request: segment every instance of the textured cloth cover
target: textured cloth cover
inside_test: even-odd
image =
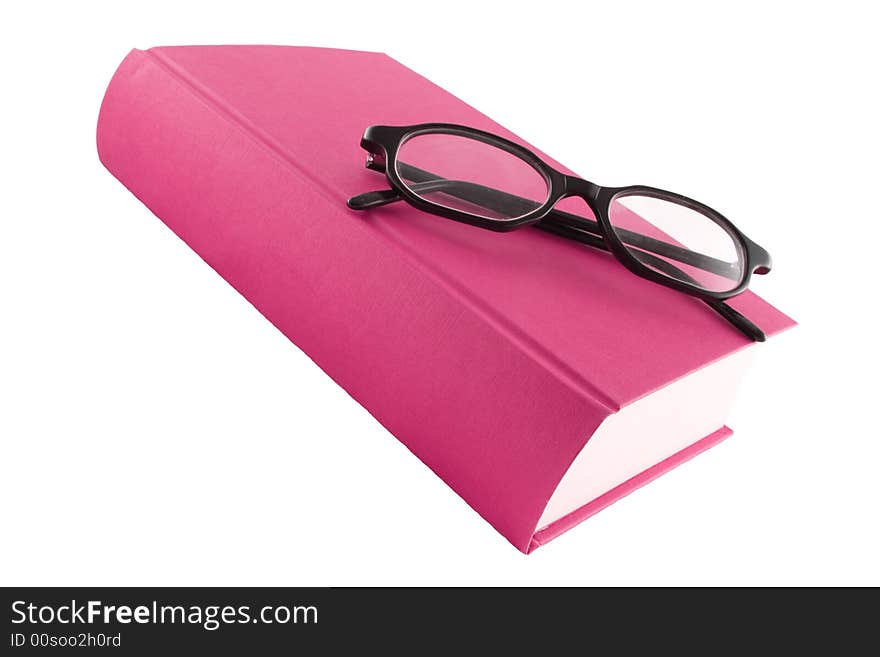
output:
[[[463,123],[524,142],[457,98],[383,54],[324,49],[264,46],[170,47],[131,52],[118,69],[106,93],[98,122],[98,151],[105,166],[180,237],[513,544],[526,553],[646,481],[728,435],[726,427],[535,535],[538,518],[566,469],[604,419],[619,408],[688,373],[751,343],[699,301],[634,276],[608,254],[529,228],[501,235],[422,213],[402,203],[359,214],[344,205],[348,196],[387,186],[384,177],[366,169],[359,139],[368,124]],[[731,303],[771,335],[791,325],[791,320],[749,291]]]

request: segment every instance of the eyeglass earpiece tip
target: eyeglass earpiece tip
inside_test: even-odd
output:
[[[359,210],[364,210],[384,205],[398,201],[402,198],[395,190],[379,190],[365,193],[349,198],[346,203],[350,209]]]

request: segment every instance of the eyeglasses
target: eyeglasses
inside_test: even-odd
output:
[[[370,126],[365,132],[360,144],[368,153],[366,167],[384,173],[392,189],[365,193],[348,199],[349,208],[363,210],[403,200],[421,210],[486,229],[503,232],[531,225],[559,236],[608,251],[630,271],[642,277],[699,298],[748,337],[756,341],[765,341],[762,330],[723,301],[746,290],[752,273],[767,274],[772,264],[768,252],[749,239],[726,218],[707,206],[683,196],[647,186],[603,187],[552,168],[529,150],[507,139],[476,129],[453,124],[431,123],[410,126]],[[595,218],[589,218],[554,209],[558,201],[571,195],[585,200]]]

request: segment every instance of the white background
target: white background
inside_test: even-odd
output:
[[[0,13],[0,450],[0,583],[8,585],[677,584],[880,584],[878,525],[877,304],[880,264],[877,67],[880,57],[870,3],[838,2],[825,11],[806,3],[604,3],[485,3],[151,2],[4,3]],[[775,270],[753,288],[799,320],[800,327],[765,344],[730,417],[735,437],[598,515],[527,558],[514,549],[179,240],[99,164],[93,139],[103,89],[131,47],[220,43],[313,45],[384,51],[440,84],[590,179],[613,185],[639,182],[680,191],[717,207],[774,254]]]

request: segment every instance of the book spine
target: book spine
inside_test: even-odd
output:
[[[354,221],[342,203],[263,143],[214,100],[205,96],[148,52],[131,51],[110,83],[99,115],[97,141],[101,162],[138,198],[278,328],[521,551],[527,551],[543,508],[570,463],[610,410],[569,385],[431,279],[360,221]]]

